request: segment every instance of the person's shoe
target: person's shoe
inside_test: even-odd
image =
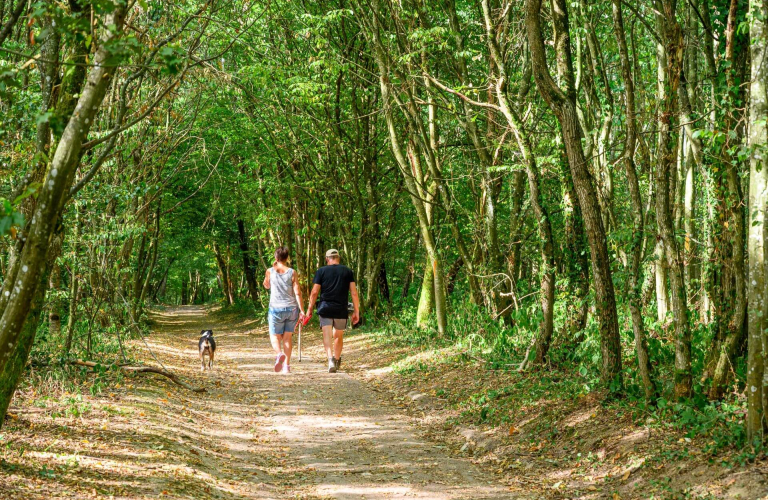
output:
[[[335,363],[336,371],[339,371],[341,367],[341,357],[337,358],[335,358]]]
[[[277,355],[277,356],[274,367],[274,371],[277,373],[281,372],[286,359],[286,355],[283,353],[281,353]]]
[[[333,358],[329,359],[329,363],[328,372],[331,373],[336,373],[337,369],[336,364],[336,359],[332,357]]]
[[[282,371],[283,374],[287,374],[291,372],[290,367],[287,363],[283,366]]]

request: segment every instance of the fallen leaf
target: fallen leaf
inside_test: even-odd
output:
[[[621,477],[622,482],[623,481],[626,481],[629,477],[631,474],[631,470],[627,470]]]

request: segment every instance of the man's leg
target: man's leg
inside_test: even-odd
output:
[[[333,328],[330,324],[328,325],[323,325],[322,327],[323,337],[323,341],[326,353],[329,360],[333,357],[332,344],[333,332]]]
[[[340,369],[341,363],[341,357],[343,346],[343,337],[347,324],[347,319],[333,319],[333,341],[335,365],[336,370]]]
[[[339,330],[335,328],[333,330],[333,345],[334,357],[339,360],[341,357],[343,346],[343,340],[344,330]]]
[[[320,316],[319,319],[323,334],[323,341],[328,361],[328,369],[329,373],[336,373],[336,367],[335,358],[333,355],[333,319],[331,319]]]

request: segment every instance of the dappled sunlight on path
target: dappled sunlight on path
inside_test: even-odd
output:
[[[193,394],[153,374],[134,377],[102,394],[82,396],[82,415],[59,416],[65,402],[49,400],[45,405],[33,395],[21,398],[17,419],[4,430],[7,443],[0,470],[0,499],[98,498],[135,499],[155,498],[200,499],[304,499],[377,500],[406,498],[440,500],[511,498],[507,489],[488,483],[492,479],[467,460],[451,457],[445,449],[422,438],[407,415],[381,399],[367,384],[344,373],[327,374],[324,363],[305,355],[302,362],[294,358],[291,375],[274,374],[268,334],[261,321],[249,321],[217,309],[189,306],[152,311],[152,334],[131,344],[149,364],[155,364],[146,346],[162,364],[196,386],[206,386],[207,393]],[[202,329],[213,329],[218,346],[213,371],[200,372],[196,343]],[[352,349],[344,359],[350,367],[360,363]],[[318,343],[318,332],[312,332],[310,344]],[[319,353],[316,344],[305,351]]]
[[[295,355],[290,376],[272,372],[273,355],[269,347],[266,329],[256,324],[242,323],[233,329],[230,325],[206,324],[202,312],[189,308],[170,311],[156,317],[160,331],[181,333],[209,328],[214,330],[219,347],[215,371],[205,375],[227,387],[231,392],[221,398],[222,422],[244,411],[237,407],[237,399],[256,400],[259,410],[255,420],[259,435],[267,435],[274,451],[298,460],[302,471],[312,473],[305,476],[319,496],[343,499],[390,499],[394,498],[457,499],[509,498],[509,492],[480,479],[483,474],[468,461],[450,457],[445,451],[419,437],[405,416],[380,401],[377,395],[362,382],[344,373],[327,374],[324,362],[304,356],[300,363]],[[237,388],[227,384],[231,373],[238,382]],[[353,353],[344,363],[356,363]],[[154,341],[163,344],[164,340],[158,337]],[[166,326],[166,318],[173,323]]]

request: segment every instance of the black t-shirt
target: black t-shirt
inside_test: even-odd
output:
[[[321,291],[317,311],[318,315],[328,318],[339,319],[346,319],[348,316],[348,296],[350,288],[350,284],[355,282],[354,274],[352,270],[344,265],[337,264],[335,265],[329,265],[319,268],[314,275],[313,283],[321,286]]]

